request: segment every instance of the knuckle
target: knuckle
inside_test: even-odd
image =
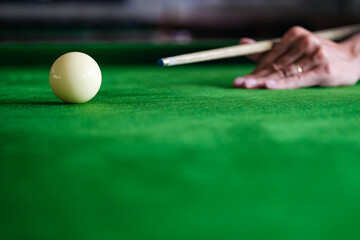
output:
[[[299,33],[304,31],[305,29],[303,27],[299,26],[294,26],[290,28],[289,31],[290,32],[295,33]]]
[[[290,28],[285,35],[287,37],[291,38],[295,38],[299,36],[300,36],[306,32],[306,31],[303,27],[297,26],[293,26],[295,27]]]
[[[313,51],[314,47],[315,49],[321,47],[319,39],[315,36],[311,34],[307,35],[305,35],[300,38],[298,44],[298,50],[302,51],[306,50],[309,51]]]
[[[311,38],[312,44],[317,45],[315,46],[320,47],[321,46],[321,42],[319,38],[317,36],[313,35],[311,35]]]
[[[313,45],[315,41],[314,42],[314,37],[310,35],[305,35],[307,36],[304,36],[301,38],[300,47],[304,49],[307,49]]]
[[[333,70],[330,64],[327,63],[323,65],[323,70],[325,74],[330,75],[332,74]]]
[[[315,55],[315,59],[319,62],[327,62],[328,56],[328,54],[325,48],[323,47],[319,47]]]

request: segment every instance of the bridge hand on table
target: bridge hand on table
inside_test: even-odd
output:
[[[298,27],[293,27],[284,35],[279,43],[275,45],[271,51],[265,54],[248,56],[258,64],[254,71],[250,75],[236,78],[234,82],[235,87],[239,88],[254,89],[258,88],[277,89],[290,89],[317,86],[328,87],[351,85],[355,84],[360,78],[360,34],[340,43],[336,43],[319,37],[304,28]],[[254,40],[247,38],[242,38],[240,44],[247,44],[255,42]]]

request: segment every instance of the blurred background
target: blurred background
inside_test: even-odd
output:
[[[202,0],[70,0],[66,1],[56,0],[0,0],[0,42],[152,42],[159,43],[168,42],[187,43],[198,40],[237,39],[244,36],[259,38],[279,37],[290,27],[294,25],[301,25],[311,30],[315,30],[360,22],[360,0]]]

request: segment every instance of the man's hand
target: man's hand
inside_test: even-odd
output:
[[[280,42],[276,44],[272,50],[266,54],[248,56],[253,60],[259,63],[253,72],[248,76],[236,78],[234,83],[235,87],[251,89],[259,88],[276,89],[290,89],[315,86],[332,87],[338,86],[353,85],[360,79],[360,58],[358,50],[359,38],[354,38],[339,44],[319,37],[307,30],[301,27],[292,27],[282,38]],[[244,44],[255,42],[251,39],[245,38],[239,41]]]

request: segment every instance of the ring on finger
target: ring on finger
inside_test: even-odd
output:
[[[297,74],[299,74],[303,73],[303,69],[300,64],[295,64],[295,67],[297,71]]]
[[[298,75],[304,72],[304,71],[300,64],[293,64],[289,66],[284,68],[283,70],[285,74],[286,77],[290,77],[293,76]]]

